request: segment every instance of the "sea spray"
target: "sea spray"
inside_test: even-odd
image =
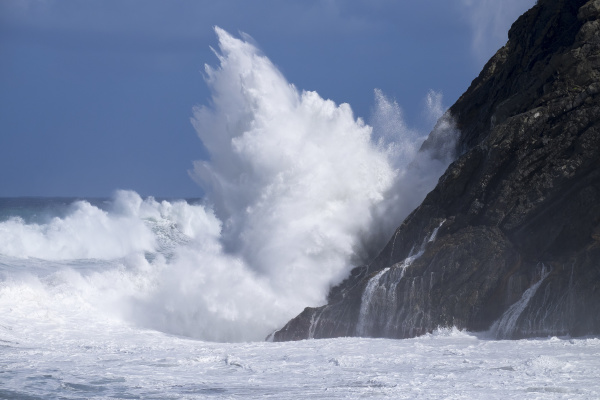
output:
[[[156,247],[155,239],[151,231],[140,218],[139,209],[143,201],[137,196],[131,197],[125,192],[121,192],[114,197],[112,212],[103,210],[85,201],[77,201],[70,205],[67,215],[63,217],[55,216],[45,223],[27,223],[19,216],[0,222],[0,254],[16,257],[31,257],[50,260],[97,258],[108,259],[123,257],[131,253],[151,251]]]
[[[86,201],[75,202],[70,209],[45,222],[31,222],[14,218],[0,222],[0,241],[3,265],[16,265],[26,259],[56,260],[52,263],[41,261],[47,271],[30,282],[45,293],[44,308],[60,319],[66,319],[68,307],[59,306],[71,298],[94,318],[117,317],[144,327],[215,341],[261,340],[307,306],[323,305],[329,288],[347,275],[354,261],[362,259],[389,238],[389,233],[434,185],[444,163],[429,152],[418,151],[425,137],[405,127],[398,104],[376,91],[376,115],[373,128],[354,116],[349,105],[323,99],[315,92],[298,92],[256,47],[216,27],[219,40],[218,67],[206,67],[206,80],[213,93],[210,106],[195,108],[193,122],[211,158],[197,162],[191,174],[209,193],[203,205],[177,201],[159,201],[122,190],[103,208]]]
[[[330,286],[344,278],[351,267],[350,260],[360,246],[359,233],[368,230],[373,223],[371,210],[391,187],[395,173],[385,151],[381,151],[371,140],[372,128],[355,118],[348,104],[337,105],[331,101],[322,99],[316,92],[300,92],[284,78],[268,59],[251,44],[231,36],[223,30],[215,28],[219,39],[219,67],[206,67],[207,81],[213,92],[211,107],[196,107],[193,123],[210,154],[210,161],[196,162],[193,175],[206,188],[217,215],[223,222],[222,241],[225,254],[237,257],[247,271],[261,282],[263,289],[278,299],[270,309],[285,308],[288,319],[308,305],[321,305]]]
[[[409,213],[415,209],[435,186],[439,178],[456,156],[456,145],[459,135],[453,118],[448,112],[444,112],[441,93],[430,91],[426,99],[426,117],[435,124],[428,137],[409,127],[404,123],[401,109],[396,102],[388,98],[380,91],[375,90],[375,111],[372,119],[374,139],[381,151],[387,153],[389,161],[395,169],[394,182],[384,195],[384,199],[376,204],[371,210],[374,222],[362,236],[363,243],[361,257],[356,263],[368,262],[373,259],[392,236],[395,230]]]

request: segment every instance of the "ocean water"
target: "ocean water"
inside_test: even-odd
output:
[[[182,266],[182,255],[199,245],[191,225],[202,225],[197,219],[208,218],[202,205],[193,202],[144,200],[131,192],[121,192],[113,199],[88,201],[71,199],[0,199],[0,399],[88,399],[307,398],[396,398],[591,399],[600,398],[600,338],[545,338],[504,342],[453,329],[442,329],[416,339],[396,340],[353,338],[276,343],[254,340],[230,342],[240,337],[223,335],[224,327],[238,328],[238,322],[223,326],[222,318],[210,317],[211,305],[205,296],[218,296],[227,286],[205,294],[207,276],[195,275],[189,266]],[[235,304],[211,310],[218,313],[233,313]],[[256,326],[245,320],[243,326]]]
[[[259,342],[237,343],[207,342],[134,326],[87,309],[64,291],[58,290],[51,296],[31,280],[27,283],[3,282],[0,294],[0,399],[130,399],[273,398],[277,399],[318,398],[470,399],[477,398],[502,399],[594,399],[599,398],[600,338],[549,338],[513,341],[498,341],[482,339],[471,334],[450,329],[437,331],[419,338],[404,340],[347,338],[280,343]]]
[[[399,105],[376,89],[374,114],[369,124],[354,115],[350,106],[321,98],[318,93],[297,90],[251,42],[216,28],[218,66],[204,68],[213,95],[209,105],[194,108],[193,123],[211,158],[196,162],[190,174],[207,192],[202,200],[159,200],[120,190],[108,199],[43,198],[0,198],[0,399],[51,399],[312,398],[599,398],[600,342],[597,338],[548,338],[520,341],[496,341],[445,328],[424,337],[400,341],[360,338],[272,343],[263,340],[308,306],[323,305],[330,287],[344,279],[352,268],[379,251],[405,216],[419,204],[454,157],[452,150],[458,134],[450,116],[443,113],[441,94],[429,92],[426,103],[442,147],[418,152],[427,135],[405,126]]]

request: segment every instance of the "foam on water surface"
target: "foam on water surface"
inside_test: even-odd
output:
[[[2,356],[0,360],[0,398],[206,398],[268,398],[291,399],[309,396],[313,398],[447,398],[534,399],[538,398],[563,399],[572,398],[593,399],[600,395],[597,371],[600,366],[600,340],[596,338],[568,339],[554,338],[512,341],[485,340],[455,329],[441,329],[419,338],[403,340],[348,338],[278,343],[261,342],[247,343],[223,343],[205,342],[133,327],[101,317],[50,310],[46,313],[31,313],[32,307],[15,303],[10,314],[1,316],[0,341]],[[28,296],[20,292],[21,301]],[[75,330],[72,322],[81,324]],[[3,299],[10,295],[3,290]]]

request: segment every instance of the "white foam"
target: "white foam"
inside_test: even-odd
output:
[[[141,203],[139,196],[133,200],[122,198],[129,195],[122,192],[116,196],[115,205],[119,206],[127,204],[129,208],[120,210],[112,215],[84,201],[75,202],[71,207],[71,212],[64,218],[55,217],[48,224],[26,224],[21,218],[13,218],[0,223],[0,254],[16,257],[32,257],[50,260],[97,258],[107,259],[122,257],[133,252],[153,251],[155,247],[155,240],[151,231],[138,216]]]
[[[33,258],[56,261],[43,275],[58,277],[63,269],[72,271],[62,296],[72,295],[84,303],[143,326],[179,334],[220,341],[260,340],[308,306],[323,305],[328,289],[346,276],[356,260],[363,259],[374,249],[379,249],[389,238],[393,229],[435,183],[438,160],[417,151],[425,136],[405,128],[398,105],[377,91],[374,129],[353,115],[350,106],[321,98],[316,92],[298,91],[254,45],[217,28],[219,66],[206,68],[207,82],[213,93],[210,106],[195,108],[193,123],[211,158],[197,163],[191,174],[208,192],[205,206],[145,199],[133,192],[119,191],[109,205],[102,209],[84,201],[75,203],[64,217],[56,217],[46,224],[29,224],[17,219],[0,222],[0,254],[13,258],[9,266],[29,258],[28,269],[34,264]],[[43,289],[50,281],[40,280]],[[102,298],[112,305],[103,307]]]

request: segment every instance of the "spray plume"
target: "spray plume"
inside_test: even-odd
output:
[[[0,253],[14,257],[35,257],[59,260],[94,258],[99,267],[93,272],[78,270],[78,278],[64,283],[65,290],[137,324],[163,331],[217,341],[261,340],[307,306],[323,305],[329,288],[343,280],[355,263],[365,259],[384,244],[395,227],[424,198],[452,158],[451,152],[418,151],[426,136],[406,127],[399,106],[376,89],[373,128],[354,116],[349,105],[323,99],[315,92],[297,90],[254,45],[215,27],[219,42],[217,67],[206,66],[206,80],[212,92],[210,106],[195,107],[193,123],[211,159],[196,162],[190,174],[208,193],[205,205],[142,199],[135,192],[118,192],[109,210],[101,210],[85,202],[76,203],[66,217],[52,219],[48,224],[35,225],[16,219],[0,222]],[[456,136],[450,117],[444,116],[436,129],[450,150]],[[429,109],[441,116],[441,96],[430,92]],[[107,297],[107,281],[114,282],[110,292],[111,306],[97,304]],[[80,240],[74,240],[71,232],[77,232]]]

